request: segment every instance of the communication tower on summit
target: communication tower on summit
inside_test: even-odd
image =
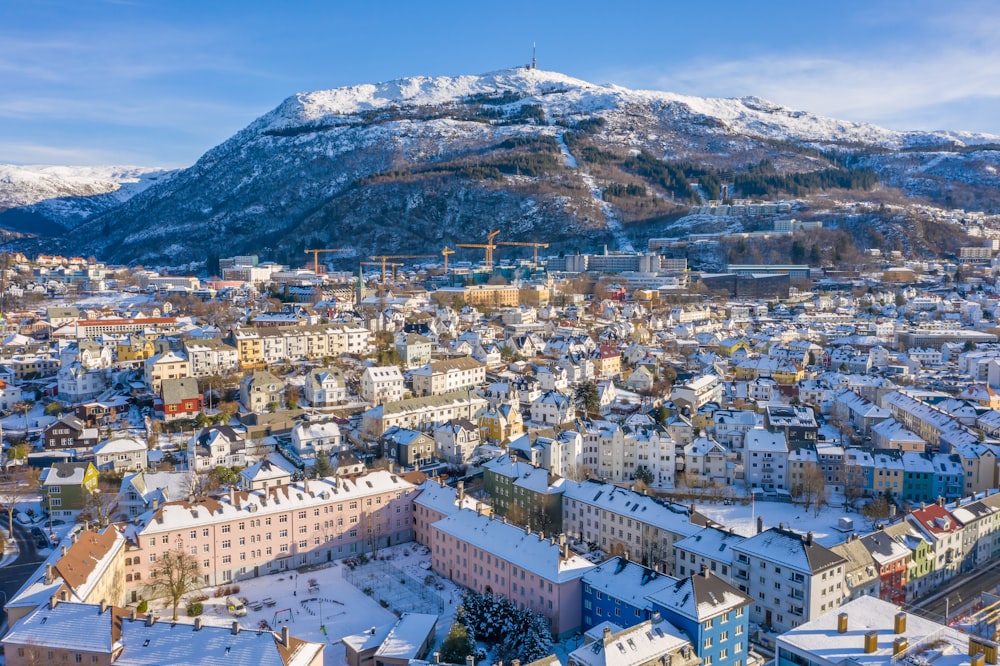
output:
[[[537,43],[533,42],[532,50],[532,54],[531,69],[537,69],[536,54],[536,44]]]

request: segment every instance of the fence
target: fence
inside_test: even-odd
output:
[[[437,609],[438,615],[444,612],[444,601],[433,584],[429,585],[422,581],[418,581],[385,560],[372,560],[352,566],[343,566],[343,577],[354,586],[394,612],[426,612],[430,609]]]

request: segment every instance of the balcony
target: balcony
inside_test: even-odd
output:
[[[744,570],[737,569],[734,574],[734,578],[741,580],[749,581],[749,575],[748,571]]]

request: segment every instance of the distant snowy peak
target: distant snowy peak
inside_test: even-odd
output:
[[[865,144],[888,148],[949,144],[968,145],[1000,143],[1000,136],[967,132],[943,131],[931,132],[890,130],[868,123],[839,120],[785,107],[757,97],[729,98],[704,98],[650,90],[633,90],[615,85],[598,85],[555,72],[524,68],[513,68],[476,76],[438,77],[419,76],[372,84],[365,84],[293,95],[248,128],[252,131],[273,131],[303,126],[340,123],[348,116],[391,107],[442,106],[465,102],[477,96],[510,96],[511,104],[540,104],[551,118],[608,114],[629,105],[641,104],[671,119],[695,118],[710,119],[721,125],[724,131],[763,138],[824,144],[829,143]]]
[[[131,166],[84,166],[0,165],[0,210],[39,203],[46,200],[65,197],[91,196],[121,191],[122,197],[127,198],[158,182],[172,172],[161,169]]]

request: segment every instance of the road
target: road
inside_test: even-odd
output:
[[[946,595],[932,601],[922,604],[918,601],[915,605],[916,610],[907,609],[922,616],[942,622],[947,608],[950,617],[955,617],[964,607],[972,605],[979,601],[980,592],[993,590],[1000,582],[1000,562],[996,562],[963,576],[964,580]]]
[[[40,562],[44,561],[46,556],[38,553],[34,540],[29,530],[14,522],[14,536],[19,548],[19,554],[16,560],[7,566],[0,568],[0,592],[3,596],[4,603],[16,593],[33,572],[37,570]],[[4,611],[2,615],[4,626],[6,623],[6,614]]]

